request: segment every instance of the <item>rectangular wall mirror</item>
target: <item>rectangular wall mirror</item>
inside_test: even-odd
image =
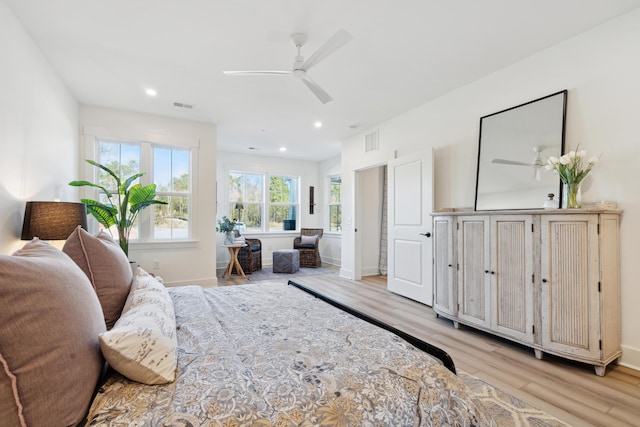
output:
[[[567,90],[535,100],[480,118],[480,130],[475,204],[475,210],[530,209],[539,209],[547,199],[547,194],[554,193],[554,198],[561,207],[560,182],[558,174],[544,168],[550,156],[559,157],[564,150]]]

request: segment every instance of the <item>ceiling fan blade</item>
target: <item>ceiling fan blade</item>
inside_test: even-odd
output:
[[[223,71],[224,75],[236,76],[259,75],[289,75],[293,73],[290,71],[268,70],[263,71]]]
[[[319,85],[313,81],[308,77],[306,77],[301,80],[318,98],[323,104],[330,102],[333,98],[323,89]]]
[[[349,42],[354,37],[343,29],[340,29],[323,45],[312,55],[305,61],[301,68],[308,71],[312,67]]]
[[[532,164],[523,162],[507,160],[503,159],[494,159],[493,158],[492,163],[497,164],[515,165],[524,166],[532,166]]]

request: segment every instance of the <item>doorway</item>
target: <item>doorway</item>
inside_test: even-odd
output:
[[[388,164],[355,171],[355,247],[354,278],[359,281],[360,277],[387,273],[388,290],[428,305],[432,305],[432,263],[431,214],[433,206],[433,158],[431,149],[392,160]]]
[[[385,182],[386,164],[375,167],[356,171],[355,187],[355,197],[357,217],[356,222],[356,280],[358,280],[363,276],[386,274],[386,269],[381,270],[380,259],[383,258],[383,264],[386,265],[386,247],[381,249],[383,233],[386,239],[386,225],[383,221],[384,204]]]

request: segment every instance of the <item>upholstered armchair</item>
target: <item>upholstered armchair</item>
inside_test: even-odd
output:
[[[261,242],[259,239],[245,238],[245,242],[247,246],[241,248],[238,253],[238,260],[245,274],[250,274],[255,271],[262,270],[262,265]],[[236,231],[235,235],[238,237],[240,233]],[[233,272],[237,273],[234,265]]]
[[[323,234],[323,229],[307,228],[302,228],[300,236],[295,238],[293,244],[294,249],[298,249],[300,254],[300,267],[321,267],[321,259],[319,251],[319,241]]]

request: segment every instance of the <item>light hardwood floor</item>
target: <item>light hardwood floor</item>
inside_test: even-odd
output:
[[[335,274],[291,277],[296,281],[354,308],[443,349],[452,357],[458,369],[473,375],[537,408],[541,409],[574,426],[640,426],[640,372],[620,366],[608,367],[605,377],[596,377],[593,367],[546,355],[542,361],[534,357],[533,350],[464,326],[458,330],[453,327],[452,322],[442,318],[437,318],[431,308],[387,291],[385,277],[373,276],[357,281],[341,279]],[[250,282],[234,275],[228,280],[220,279],[220,285],[236,285]],[[285,283],[281,280],[272,282]]]

